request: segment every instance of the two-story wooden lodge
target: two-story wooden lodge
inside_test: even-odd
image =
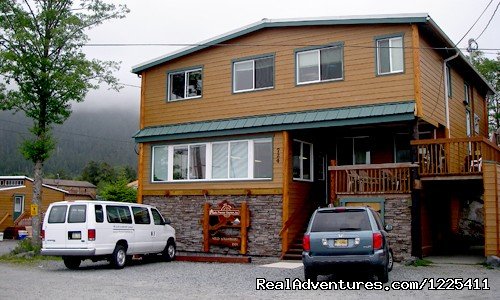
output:
[[[238,205],[244,201],[248,203],[251,219],[248,231],[248,255],[295,256],[300,253],[300,239],[312,211],[318,206],[335,205],[369,205],[381,212],[385,222],[395,225],[391,237],[396,259],[425,255],[479,247],[484,255],[500,254],[498,188],[500,181],[499,148],[488,140],[487,95],[495,92],[427,14],[409,14],[328,18],[275,20],[266,19],[137,66],[131,71],[142,77],[140,116],[140,130],[134,137],[139,146],[138,201],[158,206],[178,230],[179,251],[202,251],[203,203],[215,205],[225,199]],[[238,253],[223,247],[212,247],[211,251],[217,253]]]

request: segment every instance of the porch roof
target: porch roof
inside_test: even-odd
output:
[[[393,122],[408,121],[414,119],[414,111],[415,105],[414,101],[405,101],[361,106],[357,106],[306,111],[283,113],[236,118],[185,123],[151,127],[147,127],[139,131],[133,136],[136,142],[148,142],[210,137],[236,135],[302,129],[348,126],[353,125],[386,123]]]

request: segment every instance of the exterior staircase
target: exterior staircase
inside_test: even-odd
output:
[[[303,243],[302,239],[304,235],[301,234],[295,238],[289,248],[287,252],[283,255],[282,259],[285,260],[302,260]]]

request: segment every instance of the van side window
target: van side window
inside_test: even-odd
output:
[[[132,207],[133,214],[134,216],[134,220],[135,224],[150,224],[151,222],[149,214],[148,209],[143,207]]]
[[[86,205],[71,205],[69,210],[68,219],[68,223],[85,223],[86,219]]]
[[[50,212],[48,220],[48,223],[65,223],[67,207],[66,205],[63,205],[59,206],[53,206]]]
[[[153,217],[155,226],[156,225],[164,225],[165,223],[163,218],[159,212],[155,209],[151,209],[151,210]]]
[[[104,214],[103,210],[102,205],[95,205],[95,218],[97,223],[103,223],[104,218]]]
[[[109,223],[125,223],[130,224],[132,223],[132,219],[130,211],[128,206],[110,206],[106,206],[107,219]]]

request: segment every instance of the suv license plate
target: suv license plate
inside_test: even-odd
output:
[[[334,242],[334,247],[347,247],[348,245],[348,240],[346,239],[335,239]]]

